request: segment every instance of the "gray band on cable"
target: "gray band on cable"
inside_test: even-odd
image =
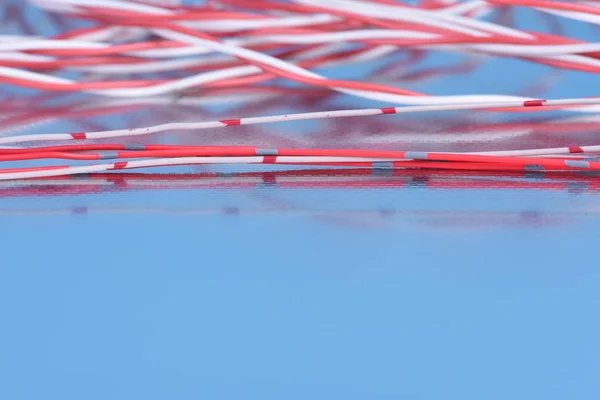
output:
[[[393,167],[374,167],[372,171],[372,175],[377,176],[393,176],[394,172]]]
[[[526,179],[531,180],[543,180],[545,179],[543,174],[538,173],[540,172],[532,171],[525,171],[523,174]]]
[[[88,173],[82,173],[78,174],[72,175],[72,179],[86,179],[90,178],[90,174]]]
[[[567,190],[575,192],[584,192],[589,189],[589,184],[585,182],[569,181],[566,185]]]
[[[102,160],[117,159],[119,158],[118,153],[119,152],[112,151],[110,152],[104,153],[99,155],[99,159]]]
[[[407,151],[409,152],[405,152],[405,158],[410,159],[423,160],[427,160],[428,158],[428,154],[427,152],[423,152]]]
[[[127,144],[126,146],[125,144],[125,149],[130,151],[145,150],[146,150],[146,145],[142,144]]]
[[[394,166],[393,162],[389,161],[374,161],[376,162],[372,162],[372,164],[373,168],[378,169],[392,169],[395,167]]]
[[[591,167],[589,162],[588,161],[574,160],[565,160],[564,162],[566,166],[570,167],[581,168],[589,168]]]
[[[275,181],[271,181],[273,182],[259,182],[255,184],[255,188],[270,188],[278,186],[278,183]]]
[[[278,150],[276,149],[256,149],[256,155],[259,156],[278,156]]]
[[[524,169],[528,171],[537,171],[544,170],[544,167],[540,165],[534,164],[526,164],[525,166],[524,164]]]

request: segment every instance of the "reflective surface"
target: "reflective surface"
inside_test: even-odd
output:
[[[397,172],[392,175],[355,172],[285,172],[243,167],[157,169],[142,175],[106,175],[38,181],[0,183],[3,261],[0,270],[0,397],[9,399],[252,398],[386,398],[503,399],[510,398],[595,399],[600,394],[596,315],[600,275],[592,252],[600,226],[600,177],[591,175],[506,175]],[[235,144],[470,151],[598,144],[599,118],[562,113],[496,114],[468,112],[276,124],[201,132],[187,132],[144,138],[146,143]],[[171,121],[194,121],[379,105],[308,88],[201,91],[176,99],[111,100],[70,96],[38,96],[3,86],[0,134],[39,133],[141,126]],[[399,51],[391,68],[388,61],[320,71],[328,76],[351,76],[437,94],[491,92],[551,98],[598,95],[600,77],[575,72],[559,72],[523,61],[486,58],[475,59],[440,53],[424,54],[418,64],[407,63],[415,54]],[[562,23],[568,35],[594,40],[598,34],[575,23]],[[538,18],[531,18],[532,29],[547,29]]]

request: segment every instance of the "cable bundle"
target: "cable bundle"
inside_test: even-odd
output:
[[[213,90],[246,90],[254,94],[267,88],[293,89],[300,84],[386,104],[380,108],[323,112],[171,124],[120,130],[59,133],[0,137],[2,147],[43,142],[41,147],[6,147],[0,150],[1,162],[58,159],[78,161],[111,161],[102,164],[23,167],[0,169],[0,180],[45,177],[171,165],[210,164],[258,164],[309,165],[333,167],[406,168],[505,171],[572,171],[600,169],[594,153],[600,151],[599,146],[580,146],[473,153],[363,150],[356,149],[266,148],[255,146],[191,146],[156,144],[86,143],[90,141],[117,138],[135,138],[167,131],[212,129],[283,121],[463,110],[479,110],[483,112],[525,112],[547,110],[597,114],[600,110],[600,98],[542,100],[519,96],[491,94],[437,96],[373,82],[329,78],[313,71],[317,68],[346,65],[373,60],[387,60],[399,50],[408,50],[419,57],[419,52],[433,50],[516,58],[565,70],[574,70],[595,74],[600,72],[600,45],[553,34],[521,30],[499,23],[515,7],[529,7],[550,16],[558,16],[594,24],[600,24],[600,3],[591,1],[564,2],[539,0],[512,0],[422,1],[416,6],[390,0],[312,0],[272,1],[214,0],[195,7],[168,2],[97,0],[29,0],[31,4],[59,17],[86,23],[54,37],[0,35],[0,82],[14,86],[59,93],[85,93],[129,101],[198,98]],[[83,143],[73,146],[55,145],[51,142],[73,140]]]

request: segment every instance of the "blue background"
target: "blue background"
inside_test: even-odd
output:
[[[543,190],[470,187],[468,177],[463,188],[439,189],[421,185],[364,189],[288,189],[261,185],[248,189],[108,190],[90,194],[62,195],[56,186],[29,196],[9,196],[12,187],[3,184],[0,208],[2,261],[0,271],[0,399],[265,398],[343,398],[482,399],[596,399],[600,394],[599,325],[598,320],[600,274],[593,251],[600,226],[597,190]],[[423,82],[403,82],[403,87],[435,94],[470,93],[517,93],[537,78],[555,73],[550,68],[516,60],[488,58],[475,72]],[[272,131],[275,144],[287,137],[312,140],[325,146],[339,144],[323,134],[332,126],[308,122],[291,126],[277,124],[237,131],[224,139],[219,134],[204,140],[242,142]],[[564,72],[542,94],[550,98],[598,95],[599,77],[577,72]],[[549,140],[593,144],[595,127],[572,137],[554,133],[521,138],[509,143],[480,143],[481,148],[542,146]],[[279,104],[267,113],[372,106],[377,103],[336,96],[323,104],[300,104],[296,98]],[[195,120],[248,115],[229,104],[193,110]],[[343,132],[373,133],[397,133],[398,127],[373,128],[368,121],[335,121]],[[346,68],[321,70],[328,76],[353,79],[382,65],[375,62]],[[66,119],[28,127],[18,133],[69,131],[78,121]],[[449,65],[464,56],[433,52],[416,70]],[[598,34],[584,24],[560,21],[568,36],[594,40]],[[466,119],[476,129],[484,117],[465,113],[440,116],[441,128]],[[540,15],[520,10],[516,26],[545,30]],[[107,127],[131,125],[128,114],[97,118]],[[137,110],[137,125],[164,122],[147,110]],[[41,12],[27,9],[25,16],[43,26],[47,23]],[[494,116],[498,121],[542,119],[550,116]],[[425,135],[431,121],[415,116]],[[174,136],[171,140],[193,142],[198,138]],[[3,86],[4,93],[29,94]]]

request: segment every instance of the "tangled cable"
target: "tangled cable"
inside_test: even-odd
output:
[[[372,83],[327,78],[308,69],[385,57],[399,49],[435,49],[520,58],[552,66],[595,73],[600,72],[600,43],[587,43],[559,36],[523,31],[476,19],[502,4],[535,7],[549,13],[595,22],[600,21],[600,9],[585,5],[538,1],[467,1],[444,7],[445,1],[425,2],[427,9],[412,7],[393,1],[335,0],[296,0],[286,3],[263,0],[248,1],[232,0],[210,1],[201,6],[162,7],[135,2],[82,0],[29,0],[34,4],[48,11],[68,14],[96,22],[94,27],[76,30],[52,38],[0,36],[0,81],[9,84],[48,91],[87,92],[114,97],[143,97],[177,93],[199,87],[235,87],[253,85],[277,78],[309,85],[323,87],[354,96],[399,105],[423,105],[464,103],[488,101],[528,100],[516,96],[488,95],[430,96],[404,89]],[[146,79],[88,81],[84,75],[78,80],[41,73],[46,70],[69,70],[106,75],[169,72],[185,76],[166,79],[152,76]]]
[[[148,160],[120,161],[82,166],[52,166],[6,169],[0,170],[0,180],[21,179],[93,173],[108,171],[164,166],[210,164],[271,164],[333,166],[340,167],[405,168],[506,171],[555,171],[600,170],[600,163],[592,153],[600,151],[600,146],[574,146],[563,148],[534,149],[480,153],[465,153],[361,150],[355,149],[270,149],[247,146],[187,146],[140,144],[125,145],[119,144],[81,144],[83,145],[18,148],[7,147],[0,149],[0,162],[35,160],[40,159],[62,159],[83,161],[152,158]],[[241,125],[312,119],[383,115],[414,112],[520,106],[524,108],[568,105],[599,104],[600,99],[562,99],[558,100],[531,100],[518,104],[514,102],[488,103],[469,105],[396,107],[388,108],[336,111],[189,123],[175,123],[143,128],[94,132],[81,132],[15,136],[0,139],[1,144],[11,143],[43,141],[82,141],[120,137],[147,135],[160,132],[187,129],[199,130],[204,129],[233,127]]]
[[[600,6],[592,1],[498,0],[422,0],[417,7],[390,0],[292,0],[284,2],[265,0],[210,0],[199,6],[183,6],[176,2],[96,0],[28,0],[51,15],[67,16],[85,24],[53,37],[0,35],[0,82],[8,85],[51,92],[85,93],[107,97],[135,99],[188,98],[213,89],[257,89],[274,86],[307,85],[385,104],[379,108],[309,113],[185,123],[171,123],[151,127],[104,131],[57,133],[0,137],[0,145],[73,140],[81,141],[132,137],[169,131],[213,129],[243,125],[314,119],[461,110],[512,112],[559,110],[570,112],[599,113],[600,98],[587,98],[544,100],[498,94],[431,95],[380,83],[330,78],[313,70],[376,60],[385,61],[400,50],[419,51],[439,50],[479,55],[515,58],[556,68],[596,74],[600,72],[600,45],[554,34],[520,30],[483,17],[501,14],[515,7],[528,7],[546,14],[600,25]],[[594,155],[599,146],[572,146],[560,148],[471,153],[320,149],[273,149],[248,146],[178,146],[143,144],[84,144],[75,146],[7,147],[0,150],[0,162],[54,159],[81,161],[126,159],[131,160],[83,166],[48,166],[1,169],[0,180],[43,177],[171,165],[246,163],[348,167],[484,170],[540,170],[563,171],[600,169]]]

